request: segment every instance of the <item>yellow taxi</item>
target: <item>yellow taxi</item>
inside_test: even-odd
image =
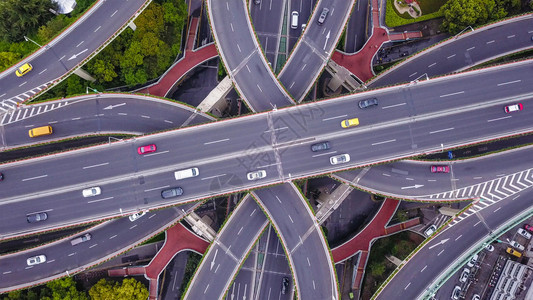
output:
[[[353,127],[359,125],[359,119],[357,118],[353,118],[351,119],[347,119],[342,121],[341,124],[342,128],[346,128]]]
[[[31,64],[27,63],[25,63],[16,70],[16,75],[19,77],[21,77],[32,70],[33,68]]]

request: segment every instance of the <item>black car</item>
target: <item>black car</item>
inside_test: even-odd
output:
[[[165,199],[179,196],[183,194],[183,189],[180,187],[174,187],[176,188],[172,188],[164,190],[161,193],[162,198],[164,198]]]
[[[361,109],[367,108],[373,106],[377,106],[378,104],[378,100],[375,98],[372,98],[368,99],[359,101],[359,103],[358,104]]]
[[[318,143],[311,145],[311,151],[316,152],[330,149],[331,147],[329,140],[324,142]]]
[[[281,292],[282,294],[286,294],[288,292],[289,288],[289,278],[287,277],[283,277],[282,282],[282,288]]]
[[[46,220],[48,216],[47,217],[47,213],[43,212],[39,212],[41,213],[36,213],[28,215],[27,216],[27,222],[30,223],[35,223],[37,222]]]

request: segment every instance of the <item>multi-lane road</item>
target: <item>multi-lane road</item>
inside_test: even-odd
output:
[[[156,208],[262,186],[291,179],[317,175],[411,156],[522,132],[531,132],[532,124],[526,111],[507,115],[502,111],[505,105],[521,100],[527,108],[532,78],[527,77],[531,63],[527,62],[498,68],[424,82],[417,85],[390,88],[229,120],[216,122],[97,147],[50,156],[40,159],[8,164],[2,166],[6,179],[2,184],[5,188],[0,221],[3,237],[15,236],[81,222],[86,222],[147,208]],[[172,171],[199,166],[200,176],[180,181],[174,179]],[[186,191],[182,197],[161,200],[160,190],[180,185]],[[25,214],[49,210],[49,220],[35,224],[27,224]],[[365,110],[357,109],[357,101],[376,96],[381,103],[377,108]],[[312,153],[309,148],[312,142],[329,140],[333,148],[321,153]],[[83,198],[80,190],[91,186],[102,186],[103,193],[97,197]],[[136,154],[137,146],[156,143],[159,152],[143,156]],[[343,130],[339,124],[342,119],[358,117],[361,123],[358,127]],[[329,157],[346,153],[352,157],[351,162],[331,166]],[[246,179],[246,173],[258,170],[266,170],[267,178],[251,181]],[[227,177],[236,177],[235,185],[220,187],[211,184],[214,179],[221,180]]]

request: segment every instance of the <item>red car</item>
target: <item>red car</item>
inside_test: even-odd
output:
[[[154,144],[149,144],[151,145],[146,145],[138,147],[138,154],[142,155],[144,154],[151,153],[156,151],[156,145]]]
[[[434,165],[432,166],[431,167],[431,172],[434,173],[449,173],[450,168],[448,167],[450,166],[442,165]]]
[[[512,105],[506,106],[505,105],[504,109],[506,113],[511,113],[516,111],[520,111],[523,110],[523,106],[522,103],[517,103]]]
[[[524,227],[524,229],[530,232],[533,232],[533,226],[529,225],[530,224],[525,224]]]

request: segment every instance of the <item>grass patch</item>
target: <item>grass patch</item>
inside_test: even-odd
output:
[[[421,17],[414,19],[410,17],[408,13],[405,13],[401,15],[397,12],[394,6],[393,0],[387,0],[385,22],[388,27],[395,27],[419,22],[440,17],[444,15],[439,12],[439,8],[448,0],[437,0],[427,1],[431,3],[420,5],[422,10],[423,15]],[[428,14],[427,11],[433,11]],[[426,12],[425,7],[428,7]],[[421,2],[426,2],[423,0],[421,0]]]

